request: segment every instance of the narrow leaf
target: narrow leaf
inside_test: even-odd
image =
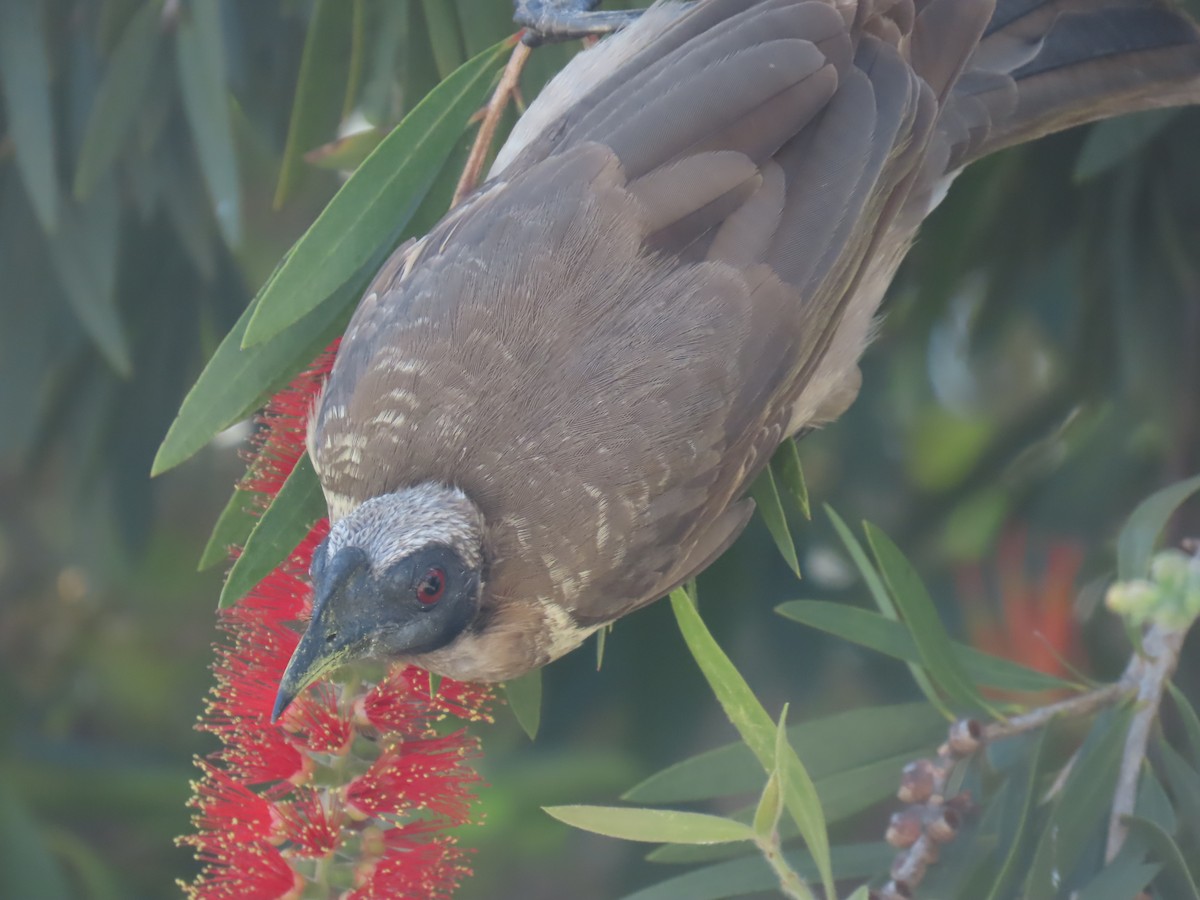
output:
[[[464,62],[465,56],[460,25],[455,4],[446,0],[421,0],[428,32],[428,38],[435,62],[439,78],[445,78]]]
[[[762,792],[753,817],[752,828],[760,841],[770,841],[776,835],[783,808],[782,804],[783,778],[781,765],[787,748],[786,725],[788,705],[785,704],[777,726],[774,755],[774,763],[767,782]]]
[[[1193,836],[1200,838],[1200,773],[1188,763],[1186,759],[1164,740],[1160,739],[1158,743],[1158,757],[1160,761],[1157,767],[1164,775],[1177,802],[1177,807],[1180,814],[1190,826]]]
[[[302,454],[291,473],[252,531],[241,554],[230,571],[219,600],[219,607],[224,608],[235,603],[287,558],[316,522],[326,514],[326,505],[316,473],[307,454]]]
[[[945,721],[926,702],[858,708],[806,722],[787,729],[787,740],[804,762],[814,782],[845,772],[857,773],[859,767],[900,756],[914,757],[945,738]],[[649,777],[626,792],[621,799],[641,803],[681,803],[751,792],[761,784],[762,768],[752,751],[743,742],[734,742],[680,761]]]
[[[254,308],[252,301],[220,344],[198,379],[186,396],[158,451],[150,474],[158,475],[186,461],[221,431],[250,414],[321,352],[343,328],[370,275],[366,274],[347,283],[335,294],[335,298],[266,343],[247,350],[242,348],[242,339]]]
[[[130,20],[110,57],[91,109],[75,172],[73,191],[77,200],[89,197],[101,176],[105,174],[132,133],[138,115],[144,107],[144,99],[152,82],[151,77],[159,45],[161,10],[156,2],[148,2],[141,7]]]
[[[366,0],[352,0],[351,34],[350,55],[347,66],[346,88],[343,98],[341,118],[346,119],[356,109],[366,67],[367,23]]]
[[[502,42],[465,64],[428,94],[370,155],[343,186],[300,240],[265,288],[242,341],[247,347],[270,339],[324,303],[341,285],[365,264],[380,245],[393,246],[438,175],[442,159],[451,150],[471,116],[482,101],[508,45]]]
[[[353,17],[357,5],[343,0],[317,0],[309,25],[302,54],[287,136],[274,198],[274,208],[280,209],[295,186],[303,170],[304,154],[335,136],[345,98],[345,85],[347,81],[347,62]]]
[[[812,776],[827,825],[833,825],[895,796],[898,776],[904,767],[915,758],[931,755],[938,741],[930,740],[915,750],[889,756],[861,765],[845,768],[825,777]],[[736,855],[736,849],[719,847],[705,848],[666,845],[646,855],[647,861],[659,863],[689,863],[704,862]],[[791,818],[779,822],[778,829],[781,840],[788,841],[800,833]],[[752,821],[755,807],[746,807],[732,816],[743,821]],[[741,792],[730,789],[713,791],[711,796],[730,796]],[[945,721],[939,716],[937,720],[941,737],[945,736]]]
[[[767,467],[760,473],[751,486],[750,491],[758,511],[767,527],[780,553],[797,578],[801,577],[798,557],[771,468]]]
[[[731,662],[709,633],[693,603],[682,588],[671,592],[671,604],[682,634],[693,656],[729,718],[766,771],[774,768],[775,725]],[[835,896],[830,862],[828,836],[818,796],[808,773],[795,752],[788,746],[785,760],[781,767],[784,774],[784,802],[816,862],[826,894],[830,897]]]
[[[917,664],[922,660],[909,628],[872,611],[834,602],[797,600],[781,604],[775,610],[784,617],[902,661]],[[952,649],[959,663],[973,683],[1008,691],[1035,692],[1079,687],[1071,682],[986,653],[964,644],[952,641]]]
[[[755,810],[752,825],[753,832],[761,840],[769,840],[772,834],[776,831],[783,808],[782,804],[779,769],[772,771],[763,790]]]
[[[1002,897],[1008,896],[1004,891],[1006,884],[1014,875],[1020,860],[1025,852],[1024,844],[1026,832],[1037,801],[1037,792],[1046,762],[1046,753],[1048,728],[1042,728],[1037,735],[1035,744],[1029,758],[1028,771],[1016,824],[1014,828],[1008,850],[992,884],[987,900],[998,900]]]
[[[1097,716],[1091,732],[1074,763],[1065,785],[1058,797],[1039,840],[1024,883],[1023,900],[1054,900],[1060,895],[1061,879],[1073,871],[1090,840],[1105,831],[1130,719],[1129,709]]]
[[[17,167],[39,223],[47,234],[57,229],[60,199],[56,171],[54,121],[50,92],[50,69],[41,23],[44,4],[30,0],[0,0],[0,84],[5,104],[8,134],[13,142]]]
[[[223,238],[230,247],[239,246],[241,239],[241,196],[229,101],[224,80],[224,56],[217,0],[195,0],[185,6],[186,13],[179,21],[176,38],[176,58],[185,115],[189,123],[201,169]]]
[[[759,892],[778,894],[778,879],[761,855],[755,855],[700,868],[628,895],[624,900],[718,900]],[[895,853],[895,848],[881,842],[869,844],[857,844],[831,848],[832,867],[838,879],[871,877],[887,870]],[[820,876],[810,854],[794,851],[783,854],[790,867],[807,881]]]
[[[1184,693],[1172,682],[1168,682],[1167,687],[1182,722],[1190,747],[1193,767],[1200,771],[1200,717]]]
[[[1128,900],[1139,897],[1142,891],[1154,878],[1162,868],[1160,864],[1144,863],[1135,859],[1118,857],[1113,863],[1105,867],[1084,887],[1071,895],[1072,900]]]
[[[899,615],[878,572],[849,528],[831,507],[826,505],[825,510],[851,558],[864,580],[872,597],[884,616],[895,621],[899,621]],[[922,666],[914,662],[908,666],[915,683],[929,702],[947,718],[952,720],[956,717],[947,707]]]
[[[1200,489],[1200,474],[1161,489],[1141,502],[1127,520],[1118,537],[1118,578],[1123,581],[1144,578],[1149,574],[1151,558],[1156,544],[1169,519],[1180,505]]]
[[[1127,826],[1131,835],[1137,834],[1150,846],[1150,855],[1164,865],[1164,871],[1156,880],[1157,884],[1168,879],[1168,884],[1162,884],[1162,896],[1170,897],[1174,900],[1200,900],[1200,891],[1188,867],[1187,860],[1171,835],[1158,824],[1147,819],[1130,815],[1122,820]]]
[[[454,0],[466,54],[474,55],[501,38],[514,32],[513,9],[508,4],[481,4],[474,0]],[[535,92],[527,90],[526,96],[533,96]],[[557,49],[563,45],[546,45]]]
[[[793,438],[789,438],[781,443],[772,458],[771,467],[777,484],[795,500],[804,518],[810,520],[812,518],[810,502],[796,442]]]
[[[58,231],[49,238],[50,253],[55,269],[72,310],[88,335],[114,370],[125,377],[132,373],[132,364],[128,344],[117,306],[115,291],[117,270],[120,206],[115,185],[111,178],[107,178],[83,204],[63,204]]]
[[[382,129],[370,128],[352,133],[315,147],[305,153],[303,158],[306,163],[320,169],[345,171],[354,169],[364,161],[386,136]]]
[[[198,570],[203,571],[228,559],[231,547],[244,546],[257,521],[256,512],[258,495],[254,492],[236,488],[218,519],[198,563]]]
[[[867,538],[884,578],[920,653],[924,669],[955,703],[973,710],[987,712],[995,717],[995,711],[985,702],[957,659],[950,639],[942,624],[936,608],[919,576],[898,548],[885,533],[869,523],[864,523]]]
[[[542,669],[536,669],[523,676],[503,683],[509,706],[520,725],[531,741],[535,739],[539,729],[542,703]]]
[[[754,832],[744,823],[717,816],[683,811],[574,805],[543,807],[545,812],[568,825],[605,836],[634,841],[689,844],[709,844],[754,840]]]

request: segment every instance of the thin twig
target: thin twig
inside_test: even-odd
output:
[[[520,40],[514,47],[497,86],[485,109],[479,130],[456,188],[450,206],[455,206],[476,187],[502,115],[511,97],[517,89],[520,75],[531,53],[531,48]]]
[[[985,741],[990,742],[1015,736],[1042,727],[1058,716],[1073,717],[1087,715],[1117,702],[1130,693],[1133,685],[1128,673],[1121,680],[1105,686],[1046,706],[1040,707],[1002,722],[990,723],[984,730]]]
[[[1137,684],[1137,706],[1127,735],[1110,818],[1106,855],[1106,861],[1111,862],[1119,851],[1127,835],[1127,828],[1122,819],[1134,813],[1139,778],[1152,726],[1157,716],[1166,684],[1176,668],[1187,629],[1171,629],[1154,623],[1143,636],[1142,653],[1132,660],[1127,675],[1132,675]]]

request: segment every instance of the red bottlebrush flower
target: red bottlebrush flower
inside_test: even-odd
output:
[[[295,799],[277,804],[276,808],[281,820],[282,831],[292,846],[294,855],[319,857],[328,855],[339,847],[345,815],[343,810],[331,803],[328,795],[313,789],[303,789],[294,794]]]
[[[382,848],[378,862],[361,874],[362,885],[348,894],[343,900],[448,900],[463,879],[471,875],[471,869],[465,865],[463,851],[447,836],[429,838],[425,830],[419,826],[407,826],[366,836],[364,843],[373,840]]]
[[[331,685],[319,683],[292,703],[283,718],[283,727],[293,733],[291,739],[313,753],[329,753],[341,755],[348,751],[352,735],[352,722],[345,718],[340,710],[338,693]]]
[[[417,740],[402,740],[385,748],[367,772],[350,783],[346,790],[346,804],[350,813],[360,818],[379,815],[389,811],[429,810],[453,826],[467,821],[472,796],[470,784],[478,778],[465,763],[463,732],[459,731],[448,735]]]
[[[958,595],[965,610],[967,629],[973,645],[986,652],[1015,661],[1047,674],[1070,677],[1073,669],[1087,667],[1074,611],[1075,581],[1083,562],[1083,552],[1077,544],[1064,540],[1050,545],[1040,577],[1030,578],[1026,534],[1022,528],[1008,532],[1000,539],[993,580],[998,603],[990,602],[985,576],[979,566],[964,567],[958,571]]]
[[[431,698],[429,674],[411,667],[395,667],[378,683],[353,690],[322,681],[297,698],[279,724],[269,721],[278,683],[300,636],[287,624],[310,614],[311,595],[306,575],[314,549],[329,531],[322,520],[276,570],[231,608],[222,612],[219,626],[226,638],[216,648],[215,681],[198,728],[215,736],[223,746],[206,760],[197,760],[202,776],[194,787],[194,833],[179,840],[194,849],[202,871],[184,892],[197,900],[276,900],[300,897],[309,886],[352,885],[344,898],[449,898],[470,871],[464,864],[465,851],[443,829],[468,822],[478,776],[468,765],[477,743],[462,729],[448,733],[434,726],[451,715],[465,721],[490,720],[490,689],[443,680]],[[247,476],[239,487],[264,494],[263,508],[288,477],[304,450],[304,433],[310,408],[333,362],[333,348],[268,404]]]

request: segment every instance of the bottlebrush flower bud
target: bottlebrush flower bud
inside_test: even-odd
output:
[[[893,847],[904,848],[911,846],[920,836],[923,830],[923,809],[918,806],[911,806],[892,815],[884,839]]]
[[[943,844],[953,840],[957,833],[961,823],[961,818],[957,811],[949,807],[942,807],[931,819],[926,826],[926,832],[932,840],[938,844]]]
[[[916,804],[924,803],[936,792],[940,791],[946,775],[945,770],[930,759],[920,759],[909,763],[903,768],[900,786],[897,795],[902,802]]]
[[[984,732],[983,725],[976,719],[961,719],[954,723],[950,728],[946,745],[953,756],[960,758],[970,756],[978,750],[982,743]]]

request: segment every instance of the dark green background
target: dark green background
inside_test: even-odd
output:
[[[191,729],[204,695],[221,570],[194,571],[200,550],[243,465],[236,434],[151,483],[149,463],[188,385],[271,268],[338,187],[338,173],[301,164],[296,188],[280,210],[272,205],[312,3],[221,0],[216,8],[229,120],[199,129],[184,109],[174,16],[190,16],[192,3],[169,4],[133,112],[84,203],[71,198],[100,83],[143,0],[1,0],[0,117],[0,897],[170,897],[173,877],[191,878],[195,864],[170,839],[186,830],[191,755],[215,748]],[[918,564],[953,629],[963,634],[954,575],[979,560],[990,579],[998,535],[1016,527],[1029,533],[1028,571],[1036,578],[1051,545],[1072,540],[1086,548],[1079,609],[1093,674],[1113,675],[1128,653],[1120,630],[1094,603],[1113,566],[1113,540],[1122,518],[1151,490],[1200,470],[1200,111],[1149,114],[1065,134],[992,158],[967,172],[929,223],[889,297],[880,336],[864,360],[865,389],[847,416],[800,446],[811,495],[852,521],[867,518],[887,529]],[[467,897],[555,897],[610,898],[668,874],[639,860],[643,849],[573,832],[539,812],[546,803],[607,802],[654,769],[734,737],[681,643],[664,603],[619,623],[597,674],[591,645],[547,669],[544,729],[532,747],[503,712],[496,726],[483,729],[486,825],[463,836],[479,848]],[[777,602],[800,597],[865,602],[864,591],[849,577],[826,517],[793,522],[807,578],[796,582],[758,521],[700,584],[705,619],[771,712],[790,701],[792,720],[915,695],[905,670],[785,622],[770,611]],[[506,0],[360,1],[366,60],[352,106],[384,130],[451,67],[505,34],[510,13]],[[19,157],[48,123],[53,140],[40,176],[56,187],[57,231],[48,237]],[[539,49],[523,83],[528,98],[574,48]],[[210,175],[224,134],[237,166],[233,183]],[[323,56],[331,82],[344,86],[349,46]],[[212,197],[231,188],[241,213],[219,220]],[[875,840],[883,818],[867,817],[843,833]],[[1197,664],[1186,656],[1179,681],[1198,699]],[[1175,536],[1200,533],[1195,507],[1178,520]],[[337,110],[313,146],[335,138]]]

